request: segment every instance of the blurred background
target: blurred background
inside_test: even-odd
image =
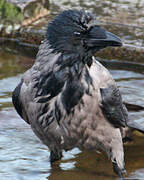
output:
[[[45,32],[48,22],[56,15],[60,12],[66,9],[84,9],[92,12],[96,17],[99,24],[105,28],[121,37],[124,45],[120,48],[108,48],[96,54],[97,59],[108,68],[116,81],[125,102],[129,110],[130,118],[140,124],[144,128],[144,38],[144,0],[84,0],[7,0],[0,0],[0,180],[7,180],[74,180],[72,179],[81,180],[113,180],[118,179],[114,173],[110,162],[105,154],[98,154],[94,152],[81,151],[75,148],[68,152],[64,153],[63,159],[52,167],[49,162],[49,152],[46,146],[41,143],[33,133],[29,126],[19,117],[15,111],[11,101],[11,93],[19,82],[22,75],[26,70],[32,66],[40,43],[45,37]],[[125,151],[125,158],[127,173],[127,179],[133,179],[140,180],[144,179],[144,134],[135,131],[133,134],[133,140],[124,145]]]

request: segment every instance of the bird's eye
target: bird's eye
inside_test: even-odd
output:
[[[82,34],[79,32],[74,32],[75,37],[76,36],[80,36]]]

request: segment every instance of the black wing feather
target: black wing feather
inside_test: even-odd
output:
[[[125,127],[128,119],[128,113],[126,108],[122,101],[122,98],[119,89],[114,85],[112,85],[107,88],[102,88],[100,89],[102,100],[102,110],[104,114],[109,121],[111,123],[116,127]]]
[[[21,81],[15,89],[12,94],[12,102],[18,114],[22,117],[22,105],[19,98],[20,94],[21,87],[23,82]]]

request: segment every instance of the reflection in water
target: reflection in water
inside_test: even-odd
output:
[[[29,126],[22,120],[20,118],[15,111],[11,103],[11,93],[20,79],[21,75],[28,67],[23,65],[26,61],[32,62],[32,60],[9,53],[0,52],[1,56],[3,54],[0,59],[0,132],[0,179],[5,180],[47,180],[45,179],[54,180],[96,180],[94,179],[103,180],[113,180],[117,178],[113,172],[111,164],[108,160],[106,155],[100,154],[94,153],[96,152],[81,151],[77,148],[75,148],[70,151],[62,153],[64,156],[61,161],[57,162],[51,166],[49,162],[49,152],[46,146],[41,143],[33,133]],[[128,102],[144,106],[144,96],[143,92],[144,78],[144,74],[136,72],[124,70],[111,70],[112,75],[116,80],[123,94],[124,99]],[[125,147],[125,155],[126,167],[129,176],[133,178],[140,179],[144,176],[144,158],[144,138],[141,136],[135,136],[133,142]],[[142,121],[144,116],[144,111],[138,112],[131,112],[131,118],[137,120]],[[12,60],[14,66],[11,66],[11,71],[9,71],[9,64]],[[31,66],[30,62],[28,66]],[[21,63],[19,60],[20,57]]]
[[[140,169],[134,172],[133,172],[129,178],[132,179],[142,179],[140,180],[144,179],[144,168],[142,169]],[[136,175],[139,174],[139,177]]]

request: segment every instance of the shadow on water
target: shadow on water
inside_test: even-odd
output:
[[[9,52],[5,53],[2,49],[0,52],[0,179],[5,180],[33,180],[42,180],[46,179],[53,180],[70,180],[74,179],[79,180],[112,180],[117,179],[112,170],[111,162],[107,158],[105,154],[100,154],[85,151],[81,152],[79,149],[75,148],[68,152],[64,152],[64,156],[61,161],[58,162],[51,166],[49,162],[49,152],[46,146],[44,146],[34,134],[28,125],[18,116],[13,107],[11,101],[11,93],[20,80],[21,74],[29,68],[33,64],[33,59]],[[144,85],[144,74],[141,72],[130,70],[115,68],[110,70],[118,85],[123,95],[124,100],[132,104],[136,104],[140,106],[144,106],[144,93],[143,89]],[[132,179],[142,179],[144,176],[144,137],[140,134],[134,135],[134,141],[125,146],[125,154],[126,168],[128,172],[128,176]],[[135,120],[143,121],[144,111],[130,111],[131,117]]]

